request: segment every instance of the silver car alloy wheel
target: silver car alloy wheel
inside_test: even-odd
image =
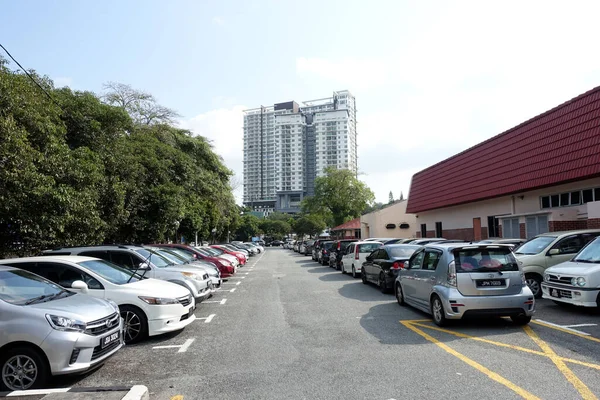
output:
[[[35,383],[38,373],[38,367],[33,359],[25,355],[16,355],[9,359],[2,367],[2,378],[4,385],[8,387],[11,390],[27,390]]]
[[[538,295],[538,294],[541,289],[539,282],[536,279],[532,278],[527,278],[526,280],[526,284],[528,285],[534,296]]]
[[[433,301],[432,310],[433,316],[435,321],[442,321],[443,315],[442,316],[443,311],[441,302],[436,296]]]
[[[130,311],[126,311],[123,316],[124,322],[124,332],[125,340],[129,342],[137,338],[141,331],[141,322],[138,316],[134,313]]]

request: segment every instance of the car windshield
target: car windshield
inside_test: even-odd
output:
[[[480,272],[509,271],[518,271],[518,266],[517,261],[508,247],[497,248],[483,247],[485,248],[467,249],[458,249],[454,251],[455,264],[457,273]]]
[[[540,236],[531,240],[520,246],[518,250],[515,254],[527,255],[531,255],[538,254],[544,250],[551,243],[556,239],[556,236]]]
[[[195,259],[192,255],[188,253],[184,250],[176,248],[169,248],[168,250],[172,253],[173,253],[177,255],[181,258],[185,259],[186,261],[191,262],[195,260]]]
[[[155,250],[156,252],[175,264],[183,264],[188,263],[186,259],[176,254],[170,249],[169,250],[160,248]]]
[[[586,246],[572,261],[578,262],[589,263],[600,263],[600,239],[596,239]]]
[[[155,267],[160,268],[164,268],[173,265],[174,263],[154,251],[151,251],[147,249],[137,249],[136,252],[149,262],[151,262]]]
[[[381,245],[380,243],[373,242],[375,243],[368,243],[358,245],[359,253],[370,253],[375,250],[382,246]]]
[[[55,299],[60,297],[74,294],[38,275],[32,273],[24,270],[16,269],[14,270],[8,270],[0,271],[0,299],[8,303],[16,305],[25,305],[48,301]]]
[[[88,270],[93,272],[110,282],[117,285],[122,285],[140,280],[140,276],[136,275],[132,276],[132,271],[126,269],[104,260],[97,259],[78,263],[81,266]]]
[[[389,251],[391,257],[408,258],[418,249],[420,248],[420,246],[408,245],[393,245],[388,247],[388,251]]]

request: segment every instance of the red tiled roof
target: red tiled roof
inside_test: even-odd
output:
[[[331,231],[351,230],[356,229],[360,229],[360,218],[357,218],[340,225],[336,227],[331,229]]]
[[[564,183],[600,176],[600,86],[511,129],[415,174],[412,178],[406,213],[413,213],[472,202]]]

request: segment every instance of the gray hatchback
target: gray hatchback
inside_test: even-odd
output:
[[[444,243],[428,244],[414,253],[399,272],[395,284],[395,292],[397,300],[400,305],[408,304],[432,315],[435,323],[440,326],[444,325],[448,319],[459,319],[469,316],[508,316],[517,324],[528,324],[534,312],[535,306],[533,294],[527,286],[521,266],[512,253],[510,246],[497,244]]]

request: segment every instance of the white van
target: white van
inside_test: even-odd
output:
[[[366,261],[366,257],[374,250],[382,246],[383,242],[373,241],[361,241],[357,242],[353,242],[347,247],[346,252],[342,257],[341,268],[342,273],[351,272],[354,279],[360,277],[362,264]]]

